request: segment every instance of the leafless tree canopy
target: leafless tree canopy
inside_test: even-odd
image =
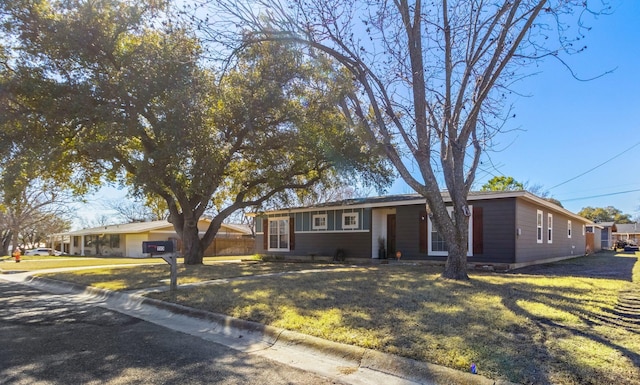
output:
[[[508,98],[513,83],[532,72],[529,63],[547,57],[552,57],[562,61],[562,55],[580,52],[585,47],[579,44],[584,32],[583,17],[604,9],[592,10],[588,1],[510,0],[409,1],[305,0],[280,1],[276,0],[212,0],[209,4],[217,15],[201,21],[201,26],[216,43],[239,49],[245,44],[262,40],[284,40],[298,43],[312,54],[322,52],[339,62],[341,71],[348,71],[357,87],[343,102],[343,112],[359,126],[371,145],[382,148],[401,176],[413,189],[425,197],[435,225],[448,243],[449,253],[445,277],[466,279],[467,209],[466,197],[473,183],[482,152],[492,147],[494,138],[501,132],[512,113]],[[455,213],[450,218],[441,195],[443,188],[449,191]]]

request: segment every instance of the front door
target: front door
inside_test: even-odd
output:
[[[395,258],[396,246],[396,214],[388,214],[387,217],[387,256],[390,258]]]

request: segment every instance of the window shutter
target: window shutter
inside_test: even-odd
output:
[[[483,207],[473,207],[473,254],[483,254]]]
[[[419,214],[419,253],[427,253],[427,216],[427,212],[422,210]]]
[[[290,250],[294,250],[295,248],[295,230],[294,217],[290,217],[289,220],[289,242]]]
[[[264,250],[268,250],[269,227],[269,223],[267,218],[263,219],[263,248]]]

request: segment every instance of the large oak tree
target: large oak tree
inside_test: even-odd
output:
[[[13,55],[7,66],[6,77],[11,78],[11,92],[3,96],[17,101],[33,93],[44,100],[33,108],[41,114],[50,145],[64,148],[62,157],[81,174],[99,174],[127,184],[135,193],[161,196],[167,203],[170,221],[183,241],[185,264],[201,264],[204,250],[213,240],[223,221],[234,211],[259,204],[285,189],[306,188],[320,181],[341,179],[336,175],[361,179],[381,186],[389,182],[390,173],[376,153],[363,145],[336,106],[350,89],[348,82],[331,70],[333,64],[323,56],[307,57],[282,43],[273,42],[255,45],[238,53],[232,67],[223,72],[207,64],[208,54],[189,25],[166,13],[160,2],[150,0],[135,2],[112,0],[19,0],[1,5],[6,35],[11,37]],[[37,88],[25,87],[24,78],[33,79],[34,84],[51,88],[57,110],[44,107],[47,99]],[[216,212],[204,236],[200,236],[196,224],[205,211]]]

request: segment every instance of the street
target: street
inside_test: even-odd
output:
[[[244,384],[337,384],[337,382],[254,355],[239,352],[219,344],[178,332],[126,315],[89,304],[70,302],[62,295],[49,294],[23,285],[0,281],[0,384]]]

